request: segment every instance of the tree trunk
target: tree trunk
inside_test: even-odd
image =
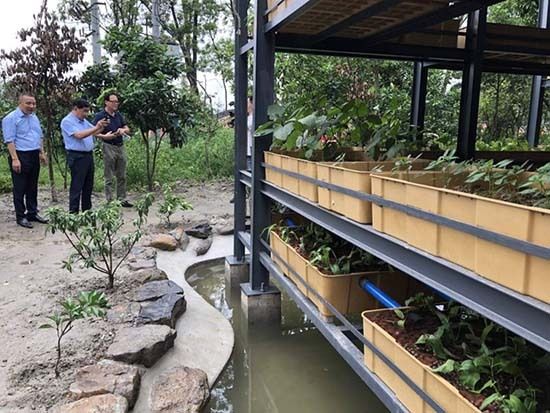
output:
[[[46,148],[48,159],[48,172],[52,202],[57,203],[58,201],[57,193],[55,185],[54,164],[53,154],[54,146],[52,140],[51,118],[47,122],[46,144]]]

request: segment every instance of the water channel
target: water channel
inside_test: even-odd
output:
[[[240,306],[240,290],[226,289],[223,264],[207,264],[190,270],[187,277],[189,284],[232,323],[235,334],[235,346],[232,357],[212,391],[211,399],[204,412],[209,413],[386,413],[386,409],[324,338],[295,304],[283,292],[282,299],[282,321],[280,325],[264,326],[250,326],[245,321]]]

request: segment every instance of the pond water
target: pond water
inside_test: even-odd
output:
[[[282,323],[275,325],[249,326],[244,318],[240,305],[240,289],[226,289],[223,264],[210,264],[191,269],[187,276],[188,283],[231,322],[235,332],[235,346],[232,357],[213,389],[210,402],[204,412],[209,413],[384,413],[388,411],[330,345],[295,304],[283,292],[282,299]]]

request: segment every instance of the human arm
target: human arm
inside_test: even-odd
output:
[[[21,171],[21,164],[17,154],[15,144],[12,142],[8,142],[7,145],[8,150],[12,161],[11,164],[12,168],[15,173],[20,173]]]
[[[11,160],[11,167],[15,173],[21,173],[21,164],[18,157],[15,144],[16,128],[15,123],[11,117],[7,117],[2,120],[2,130],[5,144],[6,143]]]
[[[102,119],[94,126],[85,129],[79,130],[69,123],[62,124],[62,127],[67,134],[77,139],[84,139],[91,136],[98,134],[98,132],[102,131],[107,124],[109,124],[107,120]]]

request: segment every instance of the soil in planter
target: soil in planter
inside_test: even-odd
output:
[[[416,322],[409,316],[406,322],[406,326],[404,329],[398,326],[399,319],[395,313],[391,311],[383,311],[385,312],[369,313],[365,314],[367,318],[378,325],[389,334],[403,347],[418,360],[424,364],[434,369],[442,365],[444,362],[431,353],[416,345],[417,340],[424,334],[434,333],[441,324],[438,318],[433,315],[422,314],[422,319]],[[538,393],[537,401],[538,403],[537,412],[547,412],[550,407],[550,400],[548,400],[548,393],[550,390],[550,381],[548,375],[535,376],[533,375],[527,378],[537,389],[545,389]],[[469,401],[475,406],[479,408],[487,396],[482,394],[475,393],[467,389],[460,383],[458,374],[453,372],[449,374],[441,374],[447,380]],[[502,377],[499,381],[499,388],[505,393],[512,394],[516,387],[509,377]],[[491,404],[483,412],[497,413],[502,411],[495,404]]]

